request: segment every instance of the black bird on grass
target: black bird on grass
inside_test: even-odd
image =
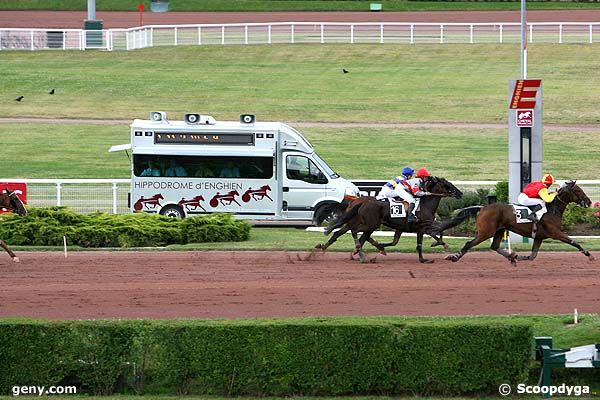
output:
[[[50,90],[49,94],[52,95],[56,94],[55,93],[55,89],[53,88],[54,89]]]
[[[24,99],[24,96],[20,96],[16,98],[15,101],[20,102]]]
[[[344,68],[343,68],[343,73],[345,74],[350,72],[346,69]]]

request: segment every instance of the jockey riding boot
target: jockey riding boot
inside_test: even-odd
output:
[[[407,210],[407,222],[408,224],[415,223],[417,220],[417,218],[415,214],[414,215],[415,203],[410,203]]]
[[[538,204],[530,209],[530,214],[526,217],[532,221],[532,222],[537,223],[539,222],[539,220],[537,216],[537,212],[541,210],[543,206]]]

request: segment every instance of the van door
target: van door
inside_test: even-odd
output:
[[[283,154],[283,161],[281,165],[284,165],[282,184],[283,212],[289,219],[312,219],[314,210],[313,206],[326,195],[328,179],[324,173],[319,168],[316,163],[309,158],[306,154],[288,152]]]

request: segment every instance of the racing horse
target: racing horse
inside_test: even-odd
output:
[[[464,220],[471,214],[476,214],[476,224],[477,230],[476,237],[465,244],[459,252],[445,258],[454,262],[458,261],[463,255],[473,247],[486,240],[493,237],[491,248],[509,260],[514,267],[517,261],[526,260],[534,260],[543,241],[549,238],[563,242],[575,247],[591,261],[596,259],[578,243],[562,232],[560,228],[564,211],[569,203],[574,203],[586,208],[591,205],[591,201],[581,188],[572,180],[560,187],[554,200],[546,205],[548,210],[538,224],[530,256],[521,256],[513,252],[509,253],[507,250],[499,248],[505,229],[514,232],[524,237],[532,237],[532,222],[526,223],[517,223],[515,212],[511,205],[497,203],[482,207],[470,207],[463,209],[450,221],[441,223],[437,232],[460,224]]]
[[[435,235],[430,234],[434,227],[433,223],[438,206],[442,197],[450,197],[461,198],[463,193],[450,182],[443,178],[432,177],[424,184],[424,190],[431,194],[421,198],[419,210],[417,214],[418,220],[416,223],[407,224],[407,218],[391,218],[389,203],[372,197],[360,197],[352,202],[341,218],[333,223],[324,232],[328,234],[340,227],[325,244],[319,244],[314,248],[325,250],[347,231],[351,231],[355,241],[356,251],[359,255],[361,262],[365,262],[365,255],[362,248],[367,240],[385,255],[384,247],[393,246],[397,244],[403,232],[417,232],[417,245],[416,249],[421,263],[430,263],[434,261],[423,258],[422,250],[423,235],[427,233],[437,241],[434,245],[445,244],[437,236],[437,229]],[[376,241],[371,239],[371,234],[383,224],[395,230],[394,240],[390,243],[380,244]],[[363,232],[362,236],[358,239],[357,232]]]
[[[0,194],[0,208],[10,211],[16,212],[18,215],[23,216],[27,215],[27,211],[22,202],[15,192],[5,189]],[[0,246],[7,252],[14,262],[19,262],[19,258],[12,252],[8,246],[4,241],[0,239]]]

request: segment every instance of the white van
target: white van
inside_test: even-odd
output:
[[[315,152],[311,144],[294,128],[280,122],[256,122],[254,115],[242,115],[239,121],[216,121],[213,117],[196,114],[186,114],[183,121],[169,121],[165,112],[152,112],[150,120],[134,120],[131,126],[131,143],[112,147],[109,151],[132,150],[132,174],[130,206],[134,212],[147,212],[182,218],[189,215],[217,212],[230,212],[241,218],[267,220],[312,220],[316,225],[326,221],[344,209],[341,205],[359,195],[358,187],[335,173]]]

